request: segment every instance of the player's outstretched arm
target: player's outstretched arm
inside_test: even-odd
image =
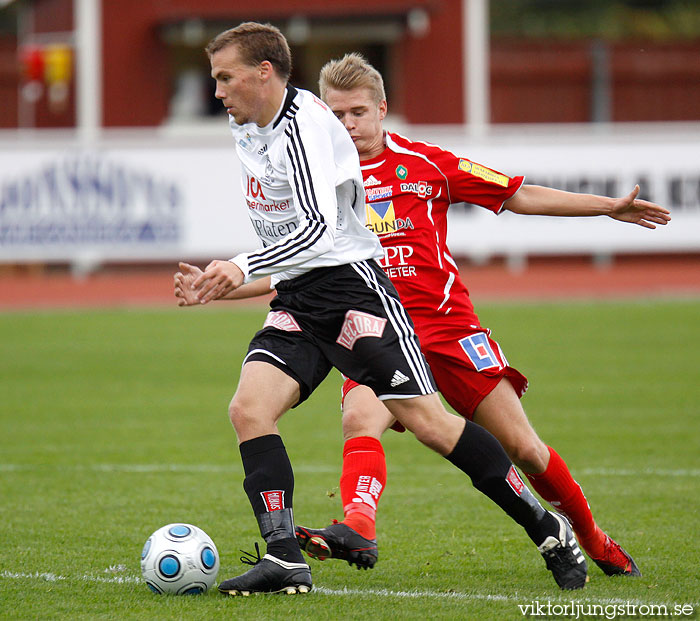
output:
[[[197,295],[197,291],[193,288],[194,282],[204,273],[201,269],[195,266],[182,262],[178,264],[179,270],[174,276],[174,293],[178,301],[178,306],[186,306],[199,305],[207,302],[201,301]],[[234,300],[260,296],[271,293],[271,281],[270,277],[266,277],[247,284],[243,285],[227,294],[213,299],[228,300]]]
[[[636,198],[640,192],[638,184],[626,197],[614,198],[596,195],[573,193],[536,185],[523,185],[519,191],[504,203],[504,208],[523,215],[574,216],[593,216],[606,215],[614,219],[653,229],[658,225],[664,225],[671,220],[668,210],[654,203]]]

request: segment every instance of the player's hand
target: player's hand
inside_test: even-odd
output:
[[[655,229],[657,225],[666,225],[671,219],[670,212],[666,209],[654,203],[636,198],[641,188],[637,184],[631,193],[624,197],[615,199],[610,217],[620,221],[636,224],[646,228]]]
[[[213,300],[222,298],[236,289],[243,284],[244,279],[244,275],[238,266],[229,261],[214,260],[205,268],[204,272],[195,279],[191,286],[192,290],[201,304],[205,304]]]
[[[203,273],[201,269],[181,261],[178,265],[179,271],[174,276],[174,293],[179,306],[189,306],[201,304],[192,288],[192,285],[198,276]]]

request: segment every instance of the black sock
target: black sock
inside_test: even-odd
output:
[[[294,478],[291,464],[280,436],[271,434],[243,442],[239,447],[245,472],[244,487],[258,522],[261,534],[267,544],[267,553],[280,559],[291,562],[303,562],[303,557],[295,536],[293,514],[292,510],[293,502]]]
[[[550,533],[556,532],[556,520],[541,505],[523,482],[498,440],[489,431],[474,423],[467,420],[464,430],[453,451],[446,458],[470,477],[475,488],[487,496],[503,509],[512,519],[522,526],[536,545],[540,545]]]

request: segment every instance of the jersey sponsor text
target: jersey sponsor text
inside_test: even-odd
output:
[[[481,165],[462,158],[459,162],[459,169],[463,171],[471,174],[484,180],[507,188],[510,180],[507,176],[492,170]]]
[[[394,206],[392,201],[381,201],[366,205],[366,224],[367,228],[379,236],[400,232],[405,229],[415,229],[410,217],[403,218],[397,218],[395,214]]]
[[[402,192],[413,193],[417,194],[420,198],[425,198],[429,197],[432,193],[432,186],[424,181],[420,181],[416,183],[403,183],[399,186]]]
[[[384,246],[384,257],[378,261],[385,272],[390,278],[399,278],[412,277],[416,276],[416,269],[414,265],[410,265],[407,260],[413,255],[414,251],[412,246],[397,245],[399,246]]]
[[[268,238],[275,238],[275,239],[284,237],[297,229],[297,222],[292,221],[277,223],[254,219],[250,219],[256,232],[261,237]]]

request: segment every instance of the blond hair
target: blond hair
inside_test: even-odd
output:
[[[386,99],[383,79],[380,73],[359,53],[348,53],[341,59],[332,60],[326,63],[321,70],[319,78],[319,90],[321,98],[325,100],[326,93],[330,89],[345,91],[361,87],[368,88],[376,104]]]
[[[291,73],[292,64],[291,53],[286,39],[279,29],[269,24],[262,24],[255,22],[244,22],[236,27],[225,31],[213,38],[205,48],[208,57],[231,45],[237,45],[244,63],[254,67],[266,60],[270,62],[278,75],[286,81]]]

